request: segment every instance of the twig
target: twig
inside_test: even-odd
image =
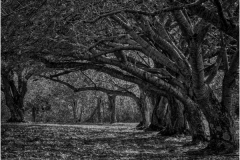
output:
[[[94,19],[90,20],[88,20],[82,21],[85,23],[94,23],[99,20],[105,17],[121,13],[126,12],[124,13],[140,14],[148,16],[154,16],[160,14],[164,12],[168,12],[176,10],[180,10],[186,8],[195,7],[193,6],[199,5],[205,2],[207,0],[199,0],[195,2],[190,4],[183,5],[171,7],[164,8],[164,9],[153,12],[148,12],[136,10],[124,9],[119,10],[110,12],[108,13],[103,14],[99,16]]]
[[[97,86],[95,82],[87,75],[82,71],[80,72],[86,77],[93,83],[95,87]]]
[[[77,69],[72,70],[64,71],[54,75],[50,75],[50,78],[58,77],[69,73],[77,71]]]
[[[105,54],[111,53],[122,50],[135,50],[142,51],[142,47],[134,46],[127,46],[125,47],[118,47],[110,49],[104,52],[101,52],[89,58],[90,59],[96,58],[102,55],[107,55]]]
[[[144,62],[148,67],[151,67],[148,62],[146,62],[142,56],[137,52],[136,51],[137,54]]]

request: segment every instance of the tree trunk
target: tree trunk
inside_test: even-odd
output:
[[[203,116],[200,109],[197,104],[193,103],[190,103],[188,107],[185,107],[185,115],[190,128],[190,130],[192,137],[192,143],[194,144],[203,141],[208,141],[206,131],[206,127],[204,123],[203,122]]]
[[[167,136],[171,136],[175,134],[182,134],[187,132],[187,124],[186,119],[183,112],[184,111],[184,107],[183,106],[179,101],[172,97],[168,97],[168,99],[165,97],[160,96],[154,98],[159,98],[160,100],[155,99],[153,102],[155,105],[154,110],[152,116],[152,123],[149,130],[156,130],[160,131],[161,134]]]
[[[105,120],[105,104],[103,100],[102,102],[102,121],[104,124]]]
[[[88,116],[90,117],[86,119],[85,122],[94,122],[94,116],[96,113],[98,109],[99,105],[97,105],[94,109],[90,116]]]
[[[19,104],[13,101],[14,100],[8,100],[13,98],[12,97],[8,97],[7,99],[6,97],[6,104],[10,110],[11,116],[9,120],[6,121],[9,122],[24,122],[24,112],[23,107],[20,102]]]
[[[147,105],[146,99],[147,97],[145,92],[143,91],[145,90],[140,89],[140,98],[138,102],[137,102],[141,113],[142,119],[142,120],[138,126],[137,124],[137,129],[144,129],[148,128],[151,122],[151,118],[150,109]]]
[[[32,105],[31,107],[32,111],[32,121],[35,122],[36,122],[36,107]]]
[[[13,80],[8,78],[7,76],[2,76],[3,90],[5,96],[6,102],[6,104],[10,111],[11,115],[10,119],[6,121],[11,122],[24,122],[24,115],[23,100],[26,93],[26,87],[27,83],[25,82],[24,81],[22,85],[21,83],[23,89],[22,92],[19,92],[16,87]]]
[[[200,110],[195,109],[193,108],[198,108],[196,104],[192,103],[189,104],[189,107],[186,107],[173,97],[168,98],[173,100],[172,101],[169,105],[169,103],[168,99],[164,97],[156,94],[150,94],[152,102],[152,104],[154,107],[150,126],[145,130],[148,131],[161,131],[160,133],[164,135],[171,135],[176,134],[187,133],[188,132],[187,123],[188,122],[190,129],[190,130],[192,137],[192,143],[196,143],[200,141],[205,141],[207,140],[207,136],[205,130],[205,126],[203,123],[203,118],[201,113]],[[191,106],[195,104],[195,107]]]
[[[206,95],[200,99],[198,99],[198,103],[199,103],[203,111],[203,112],[207,119],[209,124],[210,134],[210,142],[207,148],[206,149],[211,152],[217,154],[226,153],[230,153],[237,149],[237,142],[234,122],[232,117],[228,110],[225,110],[218,101],[210,87],[206,86],[207,87],[208,87]]]
[[[73,98],[72,108],[74,121],[75,123],[77,120],[77,112],[76,114],[77,110],[77,103]]]
[[[151,103],[153,107],[153,110],[151,119],[151,123],[147,129],[145,130],[148,131],[162,131],[160,130],[164,129],[165,124],[164,120],[164,116],[166,112],[167,107],[166,100],[165,98],[161,96],[156,94],[151,94],[150,92],[149,96],[150,96]]]
[[[184,109],[182,104],[177,100],[174,98],[170,98],[169,96],[168,102],[167,109],[165,117],[165,127],[161,132],[160,131],[161,135],[170,136],[177,134],[185,134],[187,130],[186,118],[185,117],[183,113]]]
[[[225,108],[229,112],[232,118],[234,117],[235,113],[234,113],[236,109],[234,107],[232,104],[233,88],[235,86],[235,82],[237,78],[238,74],[239,64],[239,51],[236,51],[236,52],[232,58],[232,60],[230,64],[230,67],[228,67],[228,61],[226,61],[227,68],[226,66],[225,68],[225,72],[222,85],[222,101],[221,103],[224,109]]]
[[[82,116],[84,111],[84,107],[81,103],[80,105],[79,103],[79,99],[77,102],[77,104],[79,104],[78,106],[79,106],[78,111],[79,116],[78,117],[78,122],[81,122],[82,120]],[[80,111],[79,112],[79,110],[80,110]]]
[[[204,67],[202,55],[200,48],[204,36],[205,30],[203,29],[198,32],[195,37],[190,40],[190,52],[191,58],[192,74],[192,78],[193,88],[195,96],[196,101],[201,108],[209,124],[210,134],[210,142],[208,146],[204,151],[217,154],[226,153],[230,153],[237,148],[236,142],[235,131],[235,127],[231,115],[229,111],[226,107],[221,105],[215,96],[211,88],[205,83],[204,76]]]
[[[110,123],[116,123],[117,119],[116,121],[116,108],[115,103],[116,95],[108,95],[109,103],[109,109],[111,114],[110,115]]]
[[[100,96],[97,101],[98,109],[97,110],[97,114],[98,122],[101,123],[102,123],[102,115],[101,111],[102,107],[102,101]]]

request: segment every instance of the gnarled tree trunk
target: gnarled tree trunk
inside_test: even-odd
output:
[[[164,126],[162,118],[163,118],[165,106],[163,106],[164,104],[164,98],[162,96],[155,94],[149,94],[151,102],[152,108],[153,106],[153,111],[151,117],[151,123],[147,129],[145,130],[148,131],[159,131],[163,129],[164,127],[162,126]]]
[[[152,115],[151,123],[148,129],[145,130],[150,131],[159,131],[164,135],[169,135],[187,133],[189,129],[187,127],[187,122],[188,122],[193,141],[193,143],[195,143],[201,141],[205,141],[207,140],[207,136],[205,130],[206,130],[205,126],[203,122],[203,118],[201,112],[199,108],[196,104],[192,103],[187,104],[190,106],[186,107],[182,104],[182,103],[173,97],[169,96],[167,100],[167,98],[160,95],[154,94],[150,94],[152,102],[153,107],[154,107]],[[194,109],[197,108],[199,109]]]
[[[23,80],[18,80],[18,87],[16,87],[16,86],[13,79],[13,73],[9,72],[11,73],[6,74],[2,73],[2,79],[3,91],[5,96],[6,102],[6,104],[10,111],[11,115],[10,120],[9,118],[8,122],[23,122],[24,120],[24,107],[23,102],[25,95],[27,91],[27,82]]]
[[[20,103],[22,102],[18,103],[19,102],[15,100],[9,95],[5,94],[6,100],[6,104],[8,107],[10,111],[11,115],[11,116],[9,120],[6,121],[9,122],[24,122],[24,112],[23,105]]]
[[[168,102],[167,109],[165,117],[165,127],[161,132],[162,135],[166,135],[169,136],[177,134],[182,134],[186,133],[187,130],[187,126],[186,119],[183,112],[184,112],[184,108],[182,104],[177,100],[175,98],[169,97]]]
[[[154,106],[154,107],[151,120],[151,124],[148,130],[155,130],[162,131],[160,132],[164,135],[167,135],[180,134],[186,131],[186,121],[184,116],[183,113],[184,107],[180,104],[181,103],[172,97],[168,97],[172,100],[171,101],[169,100],[165,97],[157,95],[152,95],[152,103]]]
[[[207,89],[204,96],[198,99],[197,101],[201,107],[202,110],[207,119],[209,124],[210,134],[210,142],[207,148],[205,149],[209,149],[211,152],[219,154],[220,153],[230,153],[237,148],[237,144],[234,121],[229,112],[229,110],[227,110],[221,105],[216,97],[210,87],[206,86],[205,86]]]
[[[235,127],[230,112],[229,108],[220,104],[218,100],[215,96],[211,88],[205,83],[204,76],[204,72],[203,67],[204,69],[202,54],[200,49],[202,41],[206,32],[203,28],[197,33],[195,37],[190,40],[190,50],[191,60],[192,72],[193,78],[192,78],[194,93],[195,93],[196,101],[201,108],[209,124],[210,134],[210,142],[207,148],[208,152],[212,152],[217,154],[222,153],[229,153],[236,149],[236,142]]]

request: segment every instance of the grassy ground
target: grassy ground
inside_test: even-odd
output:
[[[205,144],[201,144],[193,146],[184,146],[186,143],[191,141],[191,137],[189,136],[163,137],[157,134],[157,132],[146,132],[135,130],[136,124],[125,123],[127,124],[100,125],[70,125],[38,124],[2,124],[1,129],[1,159],[16,159],[25,160],[30,159],[32,160],[37,159],[41,160],[50,159],[55,159],[59,160],[64,159],[123,159],[190,159],[188,160],[197,159],[212,159],[214,160],[219,159],[223,160],[224,159],[229,160],[238,159],[237,152],[235,155],[215,156],[189,156],[184,153],[190,150],[195,150],[203,148],[207,145]]]

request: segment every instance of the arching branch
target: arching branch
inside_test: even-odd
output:
[[[136,95],[129,91],[112,90],[101,87],[96,87],[98,86],[92,87],[83,87],[77,88],[70,84],[61,80],[52,78],[50,77],[41,75],[40,77],[42,77],[46,79],[48,79],[52,81],[57,82],[66,86],[75,92],[88,91],[90,90],[99,91],[109,94],[114,94],[123,96],[127,96],[132,98],[136,100],[137,99],[139,98],[137,97],[136,96]]]

